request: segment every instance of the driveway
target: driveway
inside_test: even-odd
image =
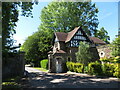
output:
[[[112,78],[102,78],[89,75],[85,74],[71,73],[58,73],[60,74],[52,73],[46,73],[35,69],[31,67],[25,67],[25,70],[28,71],[28,77],[26,78],[22,78],[22,84],[23,88],[119,88],[120,86],[119,80],[116,78],[110,77]]]

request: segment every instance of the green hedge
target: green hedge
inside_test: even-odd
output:
[[[76,72],[80,73],[83,72],[83,66],[84,68],[83,64],[80,63],[68,62],[66,64],[69,71]]]
[[[120,63],[119,63],[114,66],[116,66],[114,70],[113,76],[117,76],[115,77],[120,78]]]
[[[48,59],[43,59],[45,60],[40,61],[40,64],[41,68],[48,69]]]
[[[103,65],[102,63],[102,70],[104,75],[107,76],[113,76],[113,74],[115,71],[114,72],[115,68],[115,64],[104,63]]]
[[[101,63],[97,62],[92,62],[88,64],[88,73],[92,75],[102,75],[102,72]]]

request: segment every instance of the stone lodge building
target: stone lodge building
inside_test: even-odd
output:
[[[78,50],[79,42],[81,41],[88,42],[90,44],[91,48],[91,52],[93,52],[95,57],[94,60],[98,60],[100,58],[98,53],[98,49],[97,51],[96,46],[98,46],[105,45],[106,43],[98,38],[94,37],[91,37],[87,35],[81,27],[76,27],[75,29],[70,32],[66,33],[60,32],[56,32],[54,33],[53,44],[53,50],[48,52],[49,68],[49,72],[54,72],[58,73],[62,72],[66,72],[67,68],[66,67],[66,63],[67,61],[71,61],[75,62],[76,60],[76,56],[75,54]]]

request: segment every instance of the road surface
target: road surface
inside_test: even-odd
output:
[[[58,73],[60,74],[52,73],[46,73],[38,70],[31,67],[26,66],[25,69],[27,72],[28,70],[28,76],[27,78],[23,78],[22,80],[22,84],[23,88],[119,88],[120,86],[119,80],[116,78],[110,77],[112,78],[100,78],[93,76],[92,76],[85,74],[69,73]]]

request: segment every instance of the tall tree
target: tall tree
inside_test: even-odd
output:
[[[69,31],[74,29],[75,27],[82,26],[82,28],[86,31],[89,36],[90,34],[90,36],[95,34],[96,33],[96,29],[98,25],[98,21],[97,16],[98,10],[95,5],[90,2],[51,2],[49,5],[43,8],[41,14],[40,18],[42,23],[41,22],[40,29],[46,30],[46,29],[52,32],[56,31],[65,32],[69,32]]]
[[[108,33],[104,28],[103,26],[99,31],[98,29],[95,35],[95,37],[97,37],[102,40],[106,42],[107,44],[111,43],[109,42],[110,38],[108,35]]]
[[[90,45],[84,42],[80,42],[79,49],[78,47],[78,52],[76,54],[76,58],[77,62],[79,62],[86,65],[90,62],[92,62],[92,56],[93,56],[90,50]]]
[[[116,38],[115,39],[111,44],[111,48],[112,50],[111,54],[114,56],[120,56],[120,36],[119,36]]]
[[[25,58],[27,63],[33,62],[35,65],[35,66],[39,66],[39,61],[43,59],[45,59],[49,56],[47,56],[48,51],[50,51],[51,45],[50,40],[51,42],[51,37],[49,33],[49,32],[41,30],[40,30],[36,32],[32,35],[28,37],[20,49],[21,51],[25,51]]]
[[[18,8],[21,8],[22,12],[22,15],[27,17],[30,16],[32,17],[32,7],[33,9],[32,4],[33,6],[34,2],[22,2],[18,1],[20,2],[2,2],[2,51],[4,54],[5,56],[5,52],[9,52],[12,48],[14,41],[13,37],[12,37],[16,32],[15,27],[17,26],[16,23],[18,20],[19,12]]]

